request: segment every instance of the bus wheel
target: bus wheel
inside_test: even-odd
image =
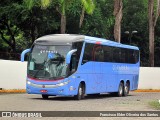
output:
[[[127,96],[129,93],[129,84],[128,81],[124,87],[124,91],[123,96]]]
[[[48,99],[48,95],[42,95],[43,100],[44,99]]]
[[[124,86],[122,82],[120,82],[117,95],[118,97],[122,97],[124,90],[124,88],[123,90]]]
[[[78,100],[84,99],[85,95],[84,92],[84,85],[80,84],[78,88],[78,94],[74,97]]]

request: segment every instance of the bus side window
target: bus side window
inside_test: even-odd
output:
[[[93,54],[92,56],[93,58],[92,57],[93,61],[102,62],[104,61],[104,52],[101,45],[95,45],[93,49],[93,53],[91,54]]]
[[[86,43],[85,47],[82,61],[82,65],[86,63],[87,62],[92,61],[92,57],[93,57],[91,52],[93,49],[94,44],[88,43]]]
[[[82,47],[84,42],[80,42],[82,41],[78,42],[74,42],[72,46],[73,49],[77,49],[76,55],[77,57],[78,62],[79,61],[81,53]]]
[[[113,47],[109,46],[103,46],[104,52],[104,61],[107,62],[112,62],[113,60]]]
[[[114,47],[113,52],[113,62],[118,63],[120,62],[121,53],[120,48]]]
[[[125,63],[129,63],[129,52],[127,48],[125,51]]]
[[[139,51],[137,50],[135,50],[135,62],[137,63],[139,60]]]
[[[126,61],[126,56],[125,58],[126,54],[125,53],[126,49],[125,48],[121,48],[121,54],[120,61],[121,63],[125,63]]]
[[[129,59],[129,63],[133,64],[134,62],[135,64],[134,54],[134,50],[130,49],[128,50],[129,54],[128,55]]]

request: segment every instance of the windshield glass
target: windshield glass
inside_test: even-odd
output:
[[[65,63],[65,58],[68,52],[70,51],[71,47],[72,46],[63,46],[65,45],[57,46],[59,45],[52,46],[46,45],[48,46],[40,45],[35,45],[32,49],[29,60],[28,65],[28,75],[33,78],[39,79],[54,80],[66,77],[67,73],[67,65]]]

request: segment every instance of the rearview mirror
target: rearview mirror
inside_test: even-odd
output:
[[[24,50],[21,54],[21,62],[24,62],[24,60],[26,53],[30,52],[31,50],[32,49],[28,49]]]

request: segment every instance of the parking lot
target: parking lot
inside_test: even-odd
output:
[[[1,93],[0,96],[0,111],[155,111],[155,109],[149,106],[149,102],[159,100],[160,98],[160,92],[148,92],[150,93],[144,92],[130,92],[129,96],[125,97],[116,97],[109,94],[105,94],[88,96],[83,100],[78,101],[76,100],[72,97],[65,97],[57,96],[59,97],[50,96],[49,99],[45,100],[41,98],[41,95],[32,95],[24,93],[20,94],[7,94]],[[160,118],[156,118],[154,119],[158,119]]]
[[[24,93],[25,94],[0,94],[0,110],[3,111],[116,111],[114,110],[121,111],[147,111],[154,110],[154,109],[150,107],[148,103],[151,101],[159,100],[160,98],[160,92],[151,92],[147,93],[143,92],[130,92],[129,96],[125,97],[115,97],[109,94],[104,94],[98,95],[88,96],[83,100],[77,101],[76,99],[75,101],[73,97],[65,97],[57,96],[59,97],[51,96],[50,95],[49,99],[45,100],[41,98],[41,95],[32,95]]]

